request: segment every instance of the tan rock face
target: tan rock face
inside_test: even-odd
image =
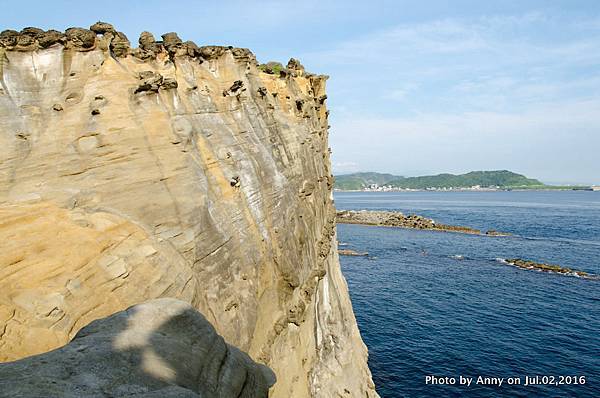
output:
[[[337,256],[327,136],[324,77],[303,73],[278,76],[261,72],[249,50],[221,47],[201,47],[171,39],[168,52],[158,41],[141,52],[121,46],[118,55],[111,50],[112,32],[96,37],[92,48],[88,32],[71,31],[65,48],[60,41],[43,50],[33,42],[33,52],[0,44],[0,360],[8,361],[43,352],[66,344],[85,324],[151,298],[174,297],[186,301],[206,316],[224,339],[274,369],[278,379],[270,394],[277,397],[334,396],[375,396],[366,362],[366,350],[360,338]]]

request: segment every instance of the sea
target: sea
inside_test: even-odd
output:
[[[425,216],[442,223],[510,233],[506,238],[384,227],[338,224],[339,247],[370,253],[367,257],[340,256],[342,270],[347,280],[355,314],[363,339],[369,350],[369,364],[378,393],[385,398],[400,397],[600,397],[600,281],[518,268],[503,263],[506,258],[520,258],[572,268],[600,276],[600,192],[580,191],[466,191],[462,192],[335,192],[334,197],[337,210],[390,210]]]

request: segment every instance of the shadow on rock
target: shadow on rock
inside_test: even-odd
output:
[[[9,363],[0,364],[0,397],[201,397],[205,398],[256,397],[267,397],[269,387],[275,383],[274,373],[266,366],[256,363],[244,352],[226,343],[207,320],[187,303],[174,299],[156,299],[136,306],[106,318],[94,321],[82,329],[68,345],[53,351]]]

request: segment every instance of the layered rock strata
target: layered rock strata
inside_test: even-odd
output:
[[[132,48],[126,36],[107,23],[95,23],[90,29],[72,28],[63,33],[32,28],[0,33],[0,358],[6,362],[64,346],[86,324],[152,298],[175,296],[203,313],[227,342],[245,351],[255,360],[272,368],[278,379],[270,394],[276,397],[337,396],[376,396],[366,361],[367,353],[358,331],[337,254],[325,89],[326,77],[306,73],[297,60],[288,64],[290,73],[270,74],[260,70],[253,54],[247,49],[217,46],[198,46],[170,32],[157,41],[148,31],[141,34],[138,48]]]
[[[79,331],[69,344],[56,350],[10,363],[0,364],[0,397],[104,397],[109,396],[124,397],[201,397],[205,398],[266,397],[270,386],[275,382],[274,376],[268,368],[252,361],[248,355],[225,343],[208,321],[189,304],[175,299],[162,298],[135,306],[104,319],[94,321]]]

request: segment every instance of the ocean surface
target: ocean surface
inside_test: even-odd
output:
[[[422,215],[444,223],[512,233],[512,237],[494,237],[394,228],[338,224],[339,247],[369,252],[369,257],[340,257],[343,272],[348,282],[355,313],[362,336],[369,349],[369,363],[377,389],[382,397],[600,397],[600,281],[520,269],[500,263],[502,259],[516,257],[565,266],[600,275],[600,192],[575,191],[545,192],[513,192],[335,192],[334,197],[338,209],[394,210]],[[434,385],[426,381],[427,376],[455,378],[455,384]],[[504,378],[502,385],[476,384],[478,376]],[[541,384],[525,386],[526,377],[536,377]],[[474,378],[470,386],[460,385],[460,376]]]

